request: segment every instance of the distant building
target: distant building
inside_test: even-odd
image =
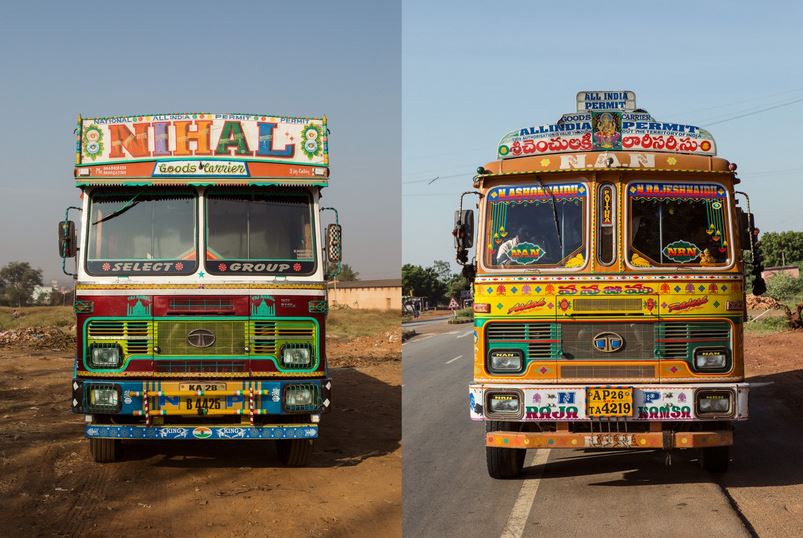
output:
[[[799,278],[800,274],[800,268],[797,266],[779,266],[775,267],[771,267],[767,268],[762,272],[762,276],[765,280],[769,280],[773,276],[780,273],[785,273],[789,274],[792,278]]]
[[[382,280],[364,280],[341,282],[329,282],[328,287],[328,301],[330,308],[344,306],[355,309],[395,310],[401,312],[402,279],[384,279]]]
[[[31,298],[32,304],[49,304],[50,302],[51,296],[54,290],[53,287],[47,286],[38,286],[37,284],[34,288]]]

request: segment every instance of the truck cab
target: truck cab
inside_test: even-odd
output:
[[[76,353],[72,386],[72,411],[86,416],[85,434],[96,462],[114,461],[121,440],[159,439],[274,440],[282,463],[299,466],[308,462],[322,416],[331,408],[331,384],[326,365],[325,332],[328,309],[325,282],[340,269],[341,230],[338,223],[322,226],[321,192],[329,177],[326,118],[295,118],[259,115],[197,113],[79,119],[75,179],[82,200],[77,228],[68,217],[58,226],[61,257],[75,260]]]
[[[474,279],[474,381],[469,388],[470,418],[485,422],[488,471],[493,478],[510,478],[520,473],[526,448],[701,448],[703,465],[714,472],[727,470],[734,423],[748,419],[749,384],[744,381],[743,323],[745,316],[745,265],[742,251],[752,249],[758,288],[762,281],[750,214],[738,206],[736,165],[716,156],[716,144],[708,131],[692,125],[659,122],[635,104],[635,93],[628,91],[579,92],[576,112],[565,114],[555,123],[517,129],[503,137],[498,146],[498,159],[479,168],[474,184],[479,199],[478,232],[475,260],[468,262],[468,249],[473,243],[473,210],[458,210],[454,234],[459,256]]]

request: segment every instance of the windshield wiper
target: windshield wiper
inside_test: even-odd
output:
[[[551,203],[553,215],[553,218],[561,252],[563,252],[563,244],[562,239],[556,207],[556,203],[554,193],[551,186],[548,191],[551,197]],[[544,191],[547,190],[543,182],[540,177],[536,176],[534,177]]]
[[[139,203],[138,201],[134,201],[146,190],[144,189],[135,194],[135,195],[122,206],[107,216],[99,219],[91,224],[94,225],[101,223],[116,217],[124,213]]]

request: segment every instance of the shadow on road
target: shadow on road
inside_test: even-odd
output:
[[[624,486],[716,481],[727,487],[757,487],[794,485],[803,484],[803,466],[795,464],[803,459],[803,369],[749,378],[747,382],[766,385],[753,388],[750,394],[750,419],[737,425],[735,433],[735,444],[732,448],[730,470],[722,475],[712,475],[699,467],[699,449],[678,450],[672,451],[672,466],[666,466],[666,452],[659,450],[555,450],[543,470],[543,478],[554,478],[621,473],[620,479],[595,483],[594,485]],[[524,478],[535,478],[541,475],[541,469],[534,466],[524,469]]]
[[[367,459],[388,454],[399,448],[401,435],[401,390],[399,386],[390,385],[352,368],[339,368],[330,370],[333,380],[333,411],[322,417],[319,436],[308,467],[346,467],[356,465]],[[169,467],[208,468],[273,467],[280,466],[272,441],[126,441],[119,461],[143,460],[163,456],[153,465]]]

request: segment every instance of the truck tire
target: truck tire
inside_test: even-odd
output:
[[[277,453],[282,464],[291,467],[298,467],[307,465],[311,456],[313,447],[313,439],[293,439],[291,440],[284,440],[276,441],[276,447]]]
[[[727,472],[729,464],[730,448],[729,446],[718,446],[714,447],[708,447],[702,449],[700,458],[702,467],[707,471],[714,473],[723,473]]]
[[[486,447],[486,459],[488,472],[491,477],[497,479],[512,479],[518,477],[522,470],[526,453],[526,449],[514,449],[491,447]],[[490,421],[486,421],[486,432],[507,431],[519,431],[521,427],[519,423],[512,422]]]
[[[100,463],[108,463],[116,461],[117,453],[119,445],[119,440],[115,439],[99,438],[90,438],[90,451],[95,462]]]

